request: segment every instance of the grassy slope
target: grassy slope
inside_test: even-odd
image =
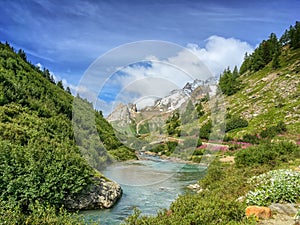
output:
[[[238,130],[235,130],[229,133],[232,137],[240,137],[246,133],[258,133],[263,129],[270,126],[275,125],[280,121],[282,121],[287,124],[288,131],[285,137],[291,139],[297,139],[300,132],[300,65],[300,49],[294,50],[288,50],[290,49],[284,51],[281,57],[281,68],[274,70],[271,69],[271,65],[267,65],[264,69],[254,73],[249,73],[243,74],[240,78],[242,81],[243,88],[235,94],[226,98],[228,113],[235,115],[241,115],[249,121],[249,127]]]

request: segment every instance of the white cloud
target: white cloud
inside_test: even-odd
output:
[[[41,70],[45,69],[44,68],[44,67],[41,63],[37,63],[35,66],[39,68]]]
[[[232,70],[236,64],[239,68],[244,58],[245,52],[251,53],[254,48],[247,43],[234,38],[226,38],[218,36],[212,36],[207,39],[207,42],[205,48],[201,48],[197,45],[193,44],[189,44],[187,47],[195,54],[199,57],[202,62],[210,69],[215,76],[219,76],[228,65]]]

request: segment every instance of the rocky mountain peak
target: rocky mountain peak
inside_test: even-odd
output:
[[[119,103],[111,114],[108,115],[107,119],[109,122],[116,121],[120,121],[120,120],[125,122],[126,123],[130,123],[130,118],[134,116],[134,115],[137,111],[137,107],[136,104],[132,104],[132,103],[127,104]]]

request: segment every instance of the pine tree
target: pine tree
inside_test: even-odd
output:
[[[251,64],[250,60],[251,62],[251,57],[249,56],[247,52],[246,51],[244,58],[244,60],[240,68],[240,74],[244,74],[246,71],[250,69],[250,64]]]
[[[236,78],[240,75],[239,74],[237,66],[235,66],[232,73],[233,78],[237,79]]]
[[[18,54],[24,61],[27,61],[27,57],[25,52],[21,49],[19,49]]]
[[[199,118],[200,117],[204,115],[203,105],[202,107],[201,101],[196,104],[196,110]]]
[[[63,84],[61,80],[57,82],[57,86],[64,90]]]
[[[70,87],[67,87],[66,90],[67,93],[71,94],[71,92]]]
[[[224,94],[229,96],[237,92],[239,89],[238,73],[237,66],[234,70],[234,72],[231,72],[231,71],[228,66],[228,68],[224,70],[223,74],[220,76],[219,85],[220,88],[223,93]]]
[[[280,66],[279,55],[281,54],[278,52],[277,51],[274,55],[272,62],[272,68],[275,69],[279,68]]]

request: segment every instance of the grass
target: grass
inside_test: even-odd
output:
[[[240,138],[245,133],[259,133],[264,128],[275,124],[282,120],[287,124],[288,130],[286,136],[295,140],[300,131],[299,111],[300,99],[300,85],[296,84],[300,79],[300,74],[292,71],[294,67],[297,68],[300,62],[300,49],[295,50],[286,50],[290,53],[283,53],[282,60],[281,68],[274,70],[271,69],[271,65],[268,65],[260,71],[253,73],[248,73],[242,76],[243,88],[232,96],[226,98],[228,112],[233,115],[244,115],[248,120],[249,126],[243,129],[239,129],[229,132],[230,136],[236,138]],[[285,90],[290,89],[290,94]],[[253,117],[253,114],[258,114],[257,116]],[[290,77],[285,76],[289,74]]]

